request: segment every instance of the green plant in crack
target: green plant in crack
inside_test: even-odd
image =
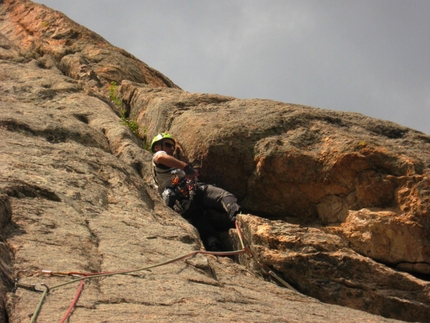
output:
[[[122,102],[117,93],[118,91],[118,86],[116,82],[114,81],[113,80],[110,84],[109,91],[109,98],[111,101],[117,108],[121,108],[122,104]]]
[[[151,145],[148,139],[147,128],[144,126],[142,126],[142,132],[141,130],[142,138],[141,136],[142,141],[142,145],[143,149],[148,150],[146,151],[151,151]]]
[[[126,111],[124,110],[122,110],[121,120],[121,124],[126,125],[132,132],[134,134],[138,137],[141,138],[140,132],[139,129],[139,125],[135,119],[131,119],[127,117],[126,116]]]
[[[146,150],[150,151],[150,144],[148,140],[147,132],[147,128],[145,126],[139,127],[139,125],[136,119],[131,119],[127,117],[126,116],[126,111],[122,110],[121,120],[121,124],[125,125],[130,129],[132,133],[142,140],[142,148]]]
[[[116,82],[112,81],[109,88],[109,98],[114,105],[121,110],[121,124],[127,126],[135,136],[142,140],[142,145],[144,150],[150,150],[150,144],[148,141],[147,132],[147,128],[144,126],[140,127],[136,119],[132,119],[126,116],[126,109],[121,109],[122,105],[122,100],[117,96],[118,90],[118,86]]]

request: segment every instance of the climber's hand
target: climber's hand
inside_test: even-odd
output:
[[[192,175],[196,175],[196,170],[190,165],[188,165],[183,169],[185,173],[187,176]]]

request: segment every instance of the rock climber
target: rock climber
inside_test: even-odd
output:
[[[197,228],[207,249],[213,251],[219,251],[223,249],[216,232],[211,225],[208,217],[205,217],[205,210],[211,209],[223,212],[227,214],[230,221],[234,223],[237,214],[241,213],[241,208],[237,202],[236,196],[229,192],[216,186],[200,182],[197,182],[197,171],[190,165],[174,157],[176,142],[173,136],[168,133],[160,133],[154,137],[151,143],[151,151],[153,152],[152,165],[153,174],[158,190],[167,206],[175,210]]]

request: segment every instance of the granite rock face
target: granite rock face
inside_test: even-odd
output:
[[[26,0],[2,0],[0,4],[0,253],[0,322],[26,322],[33,316],[46,287],[50,288],[38,313],[37,322],[61,321],[81,285],[83,289],[69,322],[359,322],[430,321],[430,283],[409,274],[429,274],[429,192],[430,138],[424,134],[398,125],[356,114],[337,112],[265,100],[241,100],[216,94],[193,94],[182,90],[165,76],[58,12]],[[231,249],[241,251],[244,246],[253,254],[225,257],[204,254],[204,247],[195,228],[163,204],[152,185],[150,166],[151,155],[145,148],[152,136],[161,131],[173,132],[180,144],[177,155],[200,168],[201,179],[226,188],[238,196],[247,214],[238,217],[238,227],[243,235],[243,246],[237,230],[230,230]],[[86,275],[82,284],[75,274]],[[95,273],[104,273],[103,277],[90,277]]]
[[[218,95],[185,93],[175,89],[162,89],[156,91],[124,81],[121,89],[124,99],[131,107],[131,114],[153,134],[156,130],[167,130],[176,134],[182,146],[182,153],[191,162],[201,168],[201,177],[210,182],[214,182],[236,193],[241,200],[243,207],[251,213],[279,219],[289,219],[302,224],[316,223],[331,227],[348,240],[352,248],[364,255],[392,266],[397,266],[430,275],[430,245],[429,241],[430,201],[430,136],[386,121],[377,120],[358,114],[332,111],[265,100],[240,100]]]
[[[425,322],[429,320],[429,306],[430,284],[407,273],[392,269],[358,253],[351,249],[348,241],[331,232],[325,228],[311,227],[288,223],[284,221],[272,221],[249,215],[242,215],[240,221],[243,234],[255,257],[251,259],[241,256],[239,262],[256,270],[263,264],[271,268],[283,277],[298,290],[306,294],[328,303],[337,304],[363,310],[388,317],[394,317],[407,321],[418,321]],[[238,238],[232,235],[233,240]]]

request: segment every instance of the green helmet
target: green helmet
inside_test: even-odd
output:
[[[156,143],[164,139],[170,139],[174,141],[175,143],[175,140],[172,135],[171,135],[168,133],[161,133],[157,135],[153,138],[153,139],[151,143],[151,151],[154,152],[154,147]]]

